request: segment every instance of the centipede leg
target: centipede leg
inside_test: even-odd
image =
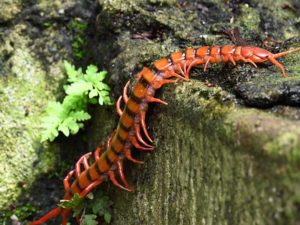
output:
[[[77,223],[80,225],[81,223],[81,218],[79,214],[78,216],[76,216]]]
[[[144,146],[149,147],[154,147],[148,144],[142,139],[140,131],[140,125],[141,124],[137,123],[134,125],[135,129],[135,133],[138,141],[140,141]]]
[[[61,214],[62,220],[61,224],[63,225],[67,225],[68,220],[68,216],[71,211],[71,209],[63,209],[62,213]]]
[[[61,224],[63,225],[67,225],[67,220],[68,222],[67,215],[62,215],[62,220]]]
[[[165,78],[175,77],[183,80],[189,80],[184,77],[180,75],[172,70],[169,71],[164,72],[166,73]]]
[[[184,76],[185,75],[183,69],[182,70],[182,65],[180,64],[176,64],[176,69]]]
[[[93,153],[89,152],[91,153],[87,153],[80,158],[77,162],[75,166],[76,177],[77,176],[78,178],[81,172],[81,166],[82,164],[84,166],[84,170],[86,170],[90,167],[88,163],[88,160],[90,156]]]
[[[129,188],[127,188],[123,186],[119,183],[118,182],[115,177],[114,171],[110,171],[112,170],[108,171],[108,174],[110,179],[114,185],[123,190],[130,192],[134,191],[133,190]]]
[[[189,78],[189,74],[192,67],[197,65],[201,63],[201,60],[197,59],[194,60],[189,64],[187,69],[186,70],[186,75],[185,73],[186,78],[190,79]]]
[[[145,135],[152,144],[153,142],[153,141],[150,136],[148,132],[146,127],[145,116],[146,112],[145,111],[141,111],[140,114],[140,116],[141,126]]]
[[[146,99],[147,102],[151,102],[160,103],[166,105],[168,105],[168,103],[158,98],[153,97],[151,96],[147,96]]]
[[[163,85],[171,83],[175,83],[177,81],[175,80],[169,80],[165,79],[163,80],[158,81],[152,86],[156,89],[160,89]]]
[[[143,161],[137,160],[133,158],[131,154],[131,150],[129,149],[125,149],[124,152],[126,158],[134,163],[140,164],[145,163]]]
[[[116,104],[116,111],[119,116],[121,116],[123,112],[120,107],[121,102],[122,98],[122,96],[120,96]]]
[[[206,71],[209,63],[212,58],[212,57],[209,56],[206,61],[205,63],[204,70],[205,71]]]
[[[103,148],[103,146],[101,145],[99,146],[98,146],[96,150],[94,152],[94,157],[95,161],[98,160],[101,154],[101,152]],[[115,134],[115,131],[113,131],[111,135],[108,139],[106,143],[106,147],[107,149],[110,145],[113,138]]]
[[[130,82],[131,81],[128,81],[125,86],[123,90],[123,99],[126,104],[128,100],[127,91],[128,93],[128,89]]]
[[[277,60],[272,57],[268,57],[268,58],[273,64],[279,68],[280,68],[281,72],[282,72],[282,76],[286,78],[287,77],[288,77],[286,74],[284,66],[277,61]]]
[[[50,219],[57,216],[61,213],[63,209],[58,207],[53,209],[45,215],[39,219],[30,223],[30,225],[38,225],[44,223]]]
[[[239,59],[245,62],[251,63],[253,66],[257,68],[257,65],[250,59],[246,59],[245,57],[241,56],[239,56]]]
[[[190,65],[190,60],[185,60],[183,67],[184,75],[184,76],[188,81],[189,79],[189,73],[187,72],[188,66],[187,68],[188,63],[187,65],[188,61]]]
[[[231,54],[227,54],[229,55],[226,55],[230,61],[231,61],[233,65],[236,65],[236,63],[232,55]]]
[[[113,131],[111,135],[108,139],[106,145],[107,149],[109,147],[114,136],[116,131]]]
[[[103,146],[101,145],[97,147],[97,148],[94,152],[94,159],[96,162],[99,158],[101,154],[100,152],[102,151]]]
[[[70,171],[64,179],[64,182],[63,180],[65,190],[68,190],[70,188],[70,184],[69,181],[73,175],[75,171],[76,170],[71,170],[73,171]]]
[[[103,179],[99,179],[97,180],[96,180],[90,184],[80,193],[79,192],[79,197],[82,198],[84,197],[89,193],[96,187],[102,183],[103,181]]]
[[[136,138],[134,137],[136,136],[131,136],[130,139],[134,147],[140,150],[151,151],[155,148],[153,147],[144,147],[142,146],[138,143]]]
[[[123,183],[125,184],[126,188],[129,188],[129,185],[125,177],[123,170],[123,160],[119,160],[118,162],[117,160],[117,169],[120,177]]]

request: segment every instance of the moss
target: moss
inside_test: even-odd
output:
[[[123,50],[120,52],[119,57],[114,60],[110,63],[113,65],[118,65],[112,69],[112,79],[116,81],[116,84],[119,79],[123,80],[124,79],[128,80],[128,73],[124,71],[133,71],[133,66],[137,66],[141,69],[145,62],[149,62],[153,58],[159,58],[163,56],[168,54],[168,52],[178,49],[174,44],[171,39],[166,39],[163,43],[159,43],[148,41],[140,40],[142,41],[137,41],[133,40],[128,32],[124,32],[120,37],[118,44]],[[115,70],[121,70],[125,72],[115,72]]]
[[[99,0],[100,4],[104,9],[104,10],[110,14],[115,14],[121,12],[128,14],[133,18],[137,12],[143,15],[139,23],[141,23],[138,29],[141,27],[147,27],[151,23],[158,23],[173,30],[175,35],[180,38],[186,38],[190,36],[193,31],[193,26],[198,26],[197,15],[196,13],[190,13],[188,14],[176,7],[175,1],[155,1],[155,3],[161,3],[159,9],[154,12],[149,11],[144,7],[154,2],[149,2],[144,0],[134,1],[129,0],[123,1],[116,0],[114,1],[108,1],[110,2]],[[126,21],[126,26],[132,27],[136,25],[131,21]],[[166,3],[170,7],[163,7]]]
[[[76,5],[76,4],[77,3],[72,0],[67,0],[63,1],[59,0],[54,0],[51,2],[51,6],[49,6],[49,1],[45,0],[37,0],[36,2],[36,6],[38,7],[41,12],[42,16],[46,16],[48,18],[56,18],[60,15],[64,15],[65,11],[70,10]],[[26,4],[26,0],[25,3],[23,4]]]
[[[26,186],[33,182],[35,176],[42,171],[44,172],[53,167],[56,159],[54,148],[47,148],[39,143],[40,138],[39,134],[40,130],[39,123],[40,125],[39,117],[43,108],[43,104],[50,98],[50,92],[46,92],[47,82],[45,78],[45,73],[41,68],[41,66],[32,56],[24,43],[19,43],[19,48],[15,50],[10,60],[12,67],[8,77],[0,80],[0,88],[2,92],[0,96],[1,108],[0,120],[2,125],[2,131],[0,137],[2,148],[0,155],[1,166],[0,171],[2,171],[0,176],[2,187],[0,194],[0,209],[14,201],[22,191],[23,187],[18,185],[21,181]]]
[[[278,33],[282,33],[283,36],[279,36],[277,37],[283,40],[289,39],[296,36],[299,36],[299,29],[297,29],[297,27],[289,25],[290,24],[296,23],[297,19],[296,15],[293,11],[293,2],[290,2],[285,0],[281,0],[275,1],[268,0],[266,1],[258,1],[261,6],[262,4],[262,9],[267,8],[269,9],[269,12],[263,14],[263,11],[261,14],[262,17],[269,17],[269,22],[270,21],[274,20],[275,24],[280,23],[282,25],[274,29],[279,29],[280,31]],[[274,31],[275,35],[278,35],[276,31],[277,30]],[[268,21],[264,21],[268,26]],[[291,8],[288,7],[290,6]]]
[[[76,60],[79,60],[83,58],[86,54],[85,50],[83,49],[86,47],[87,41],[85,37],[86,35],[85,33],[88,27],[88,24],[84,21],[78,19],[74,19],[70,21],[68,25],[68,28],[74,32],[74,35],[72,43],[72,47],[73,55]]]
[[[282,63],[285,67],[287,71],[287,75],[291,78],[287,80],[290,82],[292,82],[300,79],[300,67],[299,63],[300,59],[300,51],[299,51],[287,55],[283,57],[282,58],[283,63]],[[297,37],[296,39],[289,39],[291,40],[287,43],[289,47],[286,50],[292,49],[295,48],[300,47],[300,41]],[[281,50],[284,51],[286,51],[285,50]]]
[[[11,0],[7,1],[1,1],[0,4],[0,9],[1,7],[0,14],[0,22],[6,22],[13,19],[21,10],[21,6],[22,0]]]
[[[258,10],[254,8],[247,4],[240,4],[238,9],[239,11],[239,16],[235,19],[235,23],[234,24],[240,28],[245,31],[245,30],[249,31],[253,31],[259,33],[260,17]]]
[[[243,110],[233,111],[226,116],[226,124],[230,126],[231,130],[226,129],[229,136],[225,136],[225,138],[229,139],[238,135],[238,141],[242,149],[252,152],[255,151],[259,154],[264,155],[277,160],[278,161],[287,161],[289,164],[294,165],[299,161],[299,157],[300,141],[299,143],[300,133],[298,129],[297,130],[298,123],[293,122],[282,118],[278,118],[263,112],[252,109],[241,109]]]
[[[36,178],[40,176],[40,173],[44,173],[54,169],[58,156],[58,146],[54,145],[40,144],[40,133],[41,129],[40,124],[41,115],[49,100],[54,100],[57,87],[59,87],[64,76],[60,62],[55,61],[52,57],[55,57],[55,52],[49,53],[48,48],[41,48],[41,43],[45,43],[49,44],[54,48],[59,41],[55,26],[49,27],[45,33],[46,38],[42,37],[38,38],[32,43],[32,37],[28,36],[28,24],[16,23],[11,27],[4,40],[0,45],[0,57],[3,65],[0,69],[0,96],[1,106],[0,121],[1,125],[0,140],[1,145],[0,160],[0,209],[3,210],[10,206],[23,194],[29,189]],[[47,54],[50,62],[43,64]],[[62,57],[65,51],[55,51]],[[40,50],[39,54],[35,53]]]
[[[38,211],[37,210],[32,204],[29,203],[22,206],[17,207],[16,209],[12,211],[13,210],[7,210],[3,211],[3,213],[0,217],[2,224],[9,224],[10,219],[11,221],[12,216],[16,216],[16,218],[18,221],[22,221],[27,218]]]
[[[140,5],[146,2],[145,0],[136,0],[138,1],[132,0],[124,0],[126,1],[119,0],[115,0],[111,1],[99,0],[99,4],[104,7],[105,12],[106,11],[113,12],[117,11],[124,12],[133,12],[133,11],[135,7]]]
[[[300,147],[299,140],[300,142],[299,137],[296,133],[291,132],[287,132],[282,134],[276,139],[271,141],[265,144],[265,150],[271,154],[273,154],[277,156],[277,157],[281,156],[285,156],[291,163],[299,163],[300,158],[299,145]]]
[[[175,0],[148,0],[149,3],[154,4],[165,4],[170,6],[175,4],[178,2]]]

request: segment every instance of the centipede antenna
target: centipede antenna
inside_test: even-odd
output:
[[[291,53],[295,52],[300,51],[300,47],[286,51],[274,54],[273,55],[274,58],[278,58]]]

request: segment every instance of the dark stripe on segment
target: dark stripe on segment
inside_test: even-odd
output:
[[[80,185],[78,178],[76,181],[76,186],[80,191],[81,193],[82,189]]]
[[[132,93],[131,98],[132,100],[138,104],[140,104],[142,101],[142,99],[134,95],[134,93]]]
[[[89,181],[93,181],[92,176],[91,178],[90,170],[88,168],[86,175],[86,176]]]
[[[127,139],[123,139],[119,134],[118,132],[117,137],[117,138],[121,143],[122,144],[124,145],[126,140]]]
[[[123,121],[120,121],[119,125],[121,129],[127,132],[129,132],[131,129],[131,127],[129,127],[131,126],[127,127],[121,122]]]
[[[111,167],[113,163],[108,156],[108,154],[104,153],[105,155],[105,157],[104,157],[106,161],[106,162],[109,166],[110,167]]]
[[[142,85],[143,87],[147,88],[149,84],[149,82],[147,80],[142,77],[141,78],[139,81]]]
[[[128,104],[125,108],[125,113],[127,113],[129,117],[130,116],[132,118],[134,118],[136,114],[132,111],[129,109]]]
[[[72,197],[74,194],[71,189],[71,187],[68,192],[68,194]]]
[[[97,161],[95,164],[95,169],[98,175],[102,175],[102,174],[99,167]]]
[[[111,150],[115,155],[119,156],[121,152],[119,152],[112,146],[111,145]]]

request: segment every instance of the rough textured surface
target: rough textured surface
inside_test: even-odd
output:
[[[196,69],[193,74],[199,80],[186,83],[179,83],[174,87],[164,88],[162,98],[168,102],[169,106],[155,106],[154,110],[150,110],[148,124],[155,140],[156,151],[148,154],[136,153],[136,157],[145,159],[145,164],[137,166],[127,163],[127,177],[136,189],[135,193],[125,193],[113,187],[107,191],[114,201],[113,224],[282,224],[299,224],[299,163],[300,155],[299,110],[299,72],[298,65],[300,54],[296,53],[280,60],[286,67],[289,79],[282,78],[279,70],[267,63],[256,68],[244,64],[234,67],[230,65],[213,65],[207,73]],[[119,81],[134,75],[143,66],[147,66],[154,60],[186,46],[209,45],[220,45],[232,43],[225,39],[218,39],[223,30],[237,26],[247,44],[262,46],[263,41],[267,40],[265,48],[275,52],[299,46],[297,18],[291,10],[299,11],[299,5],[291,3],[291,8],[283,8],[287,1],[278,1],[273,5],[268,1],[251,1],[251,3],[229,4],[219,1],[178,1],[176,5],[152,4],[147,1],[119,1],[99,1],[103,9],[99,23],[115,32],[113,36],[117,37],[113,45],[117,50],[111,59],[109,70],[112,74],[115,85],[115,93],[120,93],[123,85]],[[107,53],[100,43],[97,52]],[[269,110],[253,109],[248,106]],[[293,38],[282,44],[287,38]],[[143,34],[149,35],[146,39]]]
[[[21,0],[4,0],[0,2],[0,9],[1,7],[0,14],[0,23],[4,23],[7,22],[17,15],[21,10]]]
[[[294,122],[256,110],[242,109],[237,109],[227,97],[227,93],[218,88],[209,88],[199,81],[192,81],[187,83],[180,83],[173,87],[167,88],[161,97],[169,102],[169,106],[157,106],[149,118],[155,142],[156,151],[142,156],[145,161],[143,165],[132,168],[127,176],[137,189],[133,194],[121,192],[117,189],[109,192],[114,201],[114,224],[233,224],[297,224],[300,219],[298,215],[299,184],[300,140],[299,121]]]
[[[20,23],[11,30],[5,39],[5,43],[0,46],[2,56],[7,60],[1,70],[0,89],[1,112],[0,114],[1,132],[0,141],[2,150],[0,154],[0,181],[1,185],[0,194],[0,208],[6,207],[14,201],[19,195],[23,189],[27,187],[34,179],[39,174],[53,168],[57,152],[39,142],[40,120],[41,112],[49,98],[53,97],[47,83],[47,78],[46,73],[40,61],[35,58],[28,46],[29,39],[20,36],[20,33],[26,31],[26,25]]]
[[[64,81],[64,72],[62,59],[68,57],[70,48],[71,36],[67,36],[67,30],[55,20],[60,17],[65,17],[64,10],[68,10],[75,2],[69,1],[59,6],[60,1],[56,1],[51,7],[41,1],[39,5],[26,3],[21,11],[20,1],[1,1],[0,6],[1,10],[0,15],[0,41],[0,145],[1,149],[0,154],[0,209],[2,213],[6,209],[12,211],[18,198],[28,191],[36,179],[46,172],[53,171],[60,156],[58,144],[40,144],[41,116],[50,100],[55,100],[61,93],[62,82]],[[6,215],[1,213],[0,217],[1,224],[6,224],[2,219]]]

